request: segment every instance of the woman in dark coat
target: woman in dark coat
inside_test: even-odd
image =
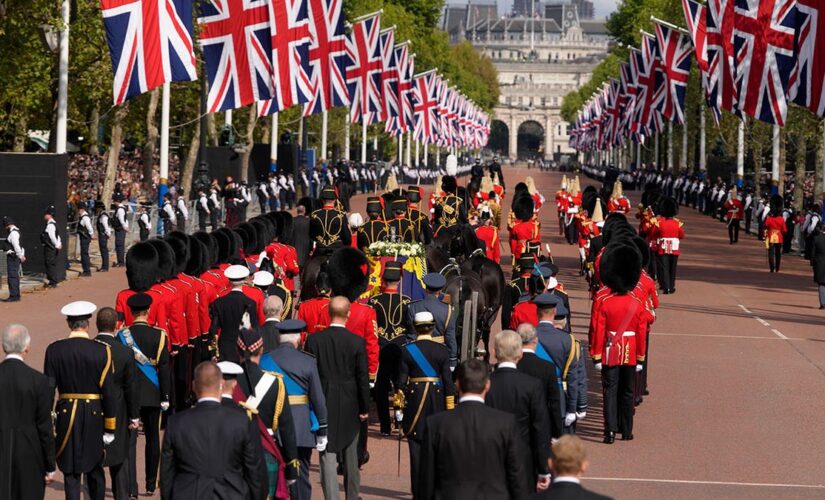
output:
[[[825,225],[821,221],[818,226],[814,231],[815,235],[812,241],[812,245],[811,264],[813,268],[814,281],[818,284],[818,290],[820,309],[825,309]]]

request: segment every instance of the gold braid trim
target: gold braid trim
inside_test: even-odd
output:
[[[107,359],[105,367],[102,373],[99,380],[99,386],[101,389],[111,368],[112,362],[111,349],[107,344],[105,347],[106,351]]]
[[[409,429],[410,429],[408,433],[403,435],[402,438],[407,437],[413,432],[419,419],[429,391],[431,384],[430,382],[425,382],[425,389],[420,401],[419,406],[412,422]]]
[[[69,423],[66,430],[66,434],[57,452],[56,456],[59,457],[65,449],[71,436],[75,419],[77,406],[78,406],[78,399],[73,400]]]
[[[285,389],[282,377],[279,373],[276,376],[278,384],[278,394],[276,402],[272,425],[272,430],[275,431],[278,429],[278,424],[279,418],[283,410],[286,390]]]
[[[446,408],[447,410],[451,410],[455,408],[455,396],[446,396]]]

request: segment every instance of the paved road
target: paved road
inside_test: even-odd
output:
[[[590,488],[620,498],[825,498],[824,458],[825,437],[820,428],[825,410],[825,314],[819,310],[809,267],[799,257],[785,257],[781,274],[769,275],[764,248],[752,237],[743,235],[738,246],[729,246],[724,225],[683,208],[687,236],[679,264],[676,295],[661,296],[661,306],[653,330],[650,384],[651,394],[637,411],[634,441],[602,445],[601,397],[598,380],[591,371],[590,410],[579,434],[587,441],[591,467],[585,482]],[[61,285],[58,289],[27,294],[19,304],[0,304],[0,325],[15,321],[26,323],[34,335],[30,364],[41,368],[46,345],[67,333],[58,309],[71,300],[91,300],[100,306],[112,304],[116,292],[127,285],[123,270],[117,270]],[[504,170],[509,189],[529,174],[550,203],[541,213],[544,240],[551,243],[556,261],[562,268],[560,279],[571,292],[574,332],[585,342],[589,305],[584,284],[577,275],[577,251],[558,236],[552,199],[561,175],[517,168]],[[397,472],[397,440],[378,436],[377,424],[372,426],[370,440],[371,461],[365,466],[362,477],[363,498],[410,498],[406,444],[402,444],[400,476]],[[316,466],[312,468],[315,498],[321,498]],[[62,498],[59,483],[47,493],[47,498]],[[354,209],[364,209],[363,195],[354,200]],[[629,193],[633,203],[638,202],[638,193]]]

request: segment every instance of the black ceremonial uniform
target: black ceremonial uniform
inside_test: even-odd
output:
[[[467,211],[463,199],[455,194],[448,194],[436,202],[435,211],[434,233],[437,234],[440,229],[452,226],[461,222],[467,222]]]
[[[416,208],[410,207],[408,210],[407,217],[413,226],[414,234],[416,234],[416,240],[426,245],[431,243],[433,238],[433,232],[428,219],[421,211]]]
[[[125,329],[118,333],[119,340],[132,350],[136,373],[135,378],[137,402],[146,440],[144,453],[146,477],[145,485],[147,491],[154,491],[157,487],[157,477],[160,458],[160,435],[161,403],[170,401],[171,383],[171,374],[167,335],[163,330],[152,327],[143,321],[135,321],[128,329],[132,344],[131,347]],[[130,484],[130,495],[136,496],[138,492],[136,470],[137,432],[130,435],[129,452]],[[157,377],[158,386],[147,376],[148,370],[153,370]],[[138,349],[143,355],[138,354]]]
[[[316,244],[316,249],[321,250],[332,249],[342,245],[347,246],[351,244],[351,235],[347,218],[345,213],[332,207],[325,206],[325,207],[315,211],[310,216],[310,239]]]
[[[418,235],[415,230],[415,225],[408,219],[404,215],[400,215],[393,218],[387,222],[388,235],[392,236],[394,234],[398,241],[401,242],[410,243],[418,240]]]
[[[411,483],[415,499],[419,484],[418,477],[420,466],[421,445],[424,433],[424,424],[429,416],[453,408],[455,403],[455,390],[450,369],[450,353],[446,346],[432,340],[431,335],[419,335],[416,341],[408,343],[403,347],[397,387],[404,387],[405,405],[402,427],[403,436],[408,438],[410,458]],[[426,363],[419,362],[419,355],[425,359]]]
[[[531,276],[529,272],[521,275],[507,283],[502,299],[501,318],[501,329],[510,329],[510,320],[513,309],[520,301],[524,297],[529,295]]]
[[[368,305],[376,311],[376,332],[379,344],[379,366],[375,386],[375,399],[382,433],[389,434],[391,429],[388,398],[392,382],[398,380],[401,355],[401,347],[408,339],[413,330],[410,322],[409,309],[410,299],[400,293],[394,288],[387,288],[369,300]]]
[[[55,424],[58,468],[64,473],[66,498],[80,498],[80,484],[81,474],[86,474],[91,498],[95,500],[104,498],[105,486],[102,465],[104,454],[103,433],[116,431],[116,401],[112,379],[112,351],[106,344],[89,339],[85,332],[72,332],[69,337],[54,342],[48,346],[45,356],[44,373],[60,394],[55,406],[56,420]]]
[[[376,241],[382,241],[388,234],[388,227],[386,222],[381,219],[376,219],[372,220],[369,220],[358,229],[357,238],[358,247],[363,251]]]
[[[258,326],[257,304],[239,289],[234,289],[226,295],[215,300],[210,306],[210,314],[211,322],[209,335],[210,345],[214,345],[214,339],[218,338],[217,345],[219,357],[222,361],[240,362],[240,356],[237,349],[237,341],[244,313],[248,313],[252,328]]]

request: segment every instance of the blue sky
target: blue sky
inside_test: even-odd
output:
[[[594,3],[596,14],[596,18],[604,18],[615,10],[619,1],[620,0],[592,0]],[[513,2],[512,0],[498,0],[499,12],[505,12],[509,10]],[[455,4],[466,4],[467,0],[448,0],[448,3]]]

